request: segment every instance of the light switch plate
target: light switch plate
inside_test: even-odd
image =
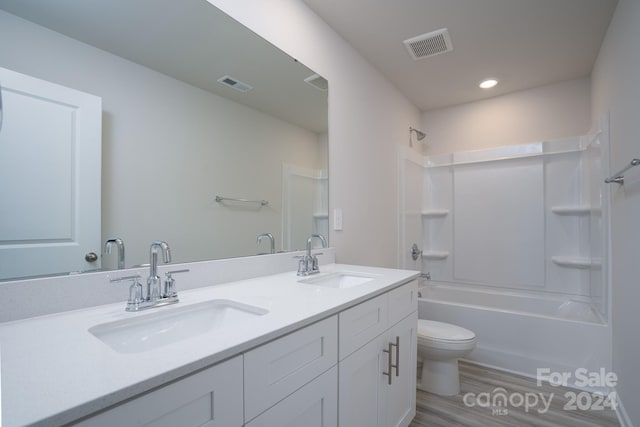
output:
[[[343,213],[341,208],[334,208],[334,215],[333,228],[335,231],[339,231],[343,230]]]

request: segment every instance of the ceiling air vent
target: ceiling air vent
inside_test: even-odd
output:
[[[241,92],[247,92],[254,88],[253,87],[238,80],[230,76],[226,75],[217,80],[217,81],[229,87]]]
[[[403,42],[409,51],[414,60],[422,59],[451,51],[453,50],[451,39],[447,29],[445,28],[408,39]]]
[[[305,82],[313,86],[318,89],[323,91],[327,91],[328,89],[328,82],[326,79],[322,77],[317,74],[314,74],[304,79]]]

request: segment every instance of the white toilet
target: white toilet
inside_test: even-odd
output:
[[[459,394],[460,388],[458,365],[458,359],[464,357],[474,349],[476,342],[476,337],[473,332],[461,327],[441,322],[419,319],[417,331],[418,360],[423,360],[421,381],[417,383],[417,388],[439,395],[450,396]]]

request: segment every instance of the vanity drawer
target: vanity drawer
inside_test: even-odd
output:
[[[154,427],[181,426],[231,427],[243,425],[242,398],[242,356],[238,356],[133,399],[125,403],[70,425],[77,427],[147,426]]]
[[[388,293],[389,315],[389,326],[392,326],[404,318],[411,313],[417,310],[418,284],[418,280],[414,280],[393,290]]]
[[[245,420],[247,422],[314,379],[337,363],[337,315],[304,328],[245,353],[244,358],[244,372]]]
[[[388,305],[387,294],[384,294],[370,300],[357,305],[340,313],[339,318],[340,331],[339,336],[339,360],[341,360],[386,330],[388,322]]]

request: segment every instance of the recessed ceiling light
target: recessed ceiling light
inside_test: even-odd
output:
[[[485,79],[487,80],[483,80],[479,85],[479,87],[485,89],[489,89],[494,87],[498,84],[498,80],[496,79]]]

